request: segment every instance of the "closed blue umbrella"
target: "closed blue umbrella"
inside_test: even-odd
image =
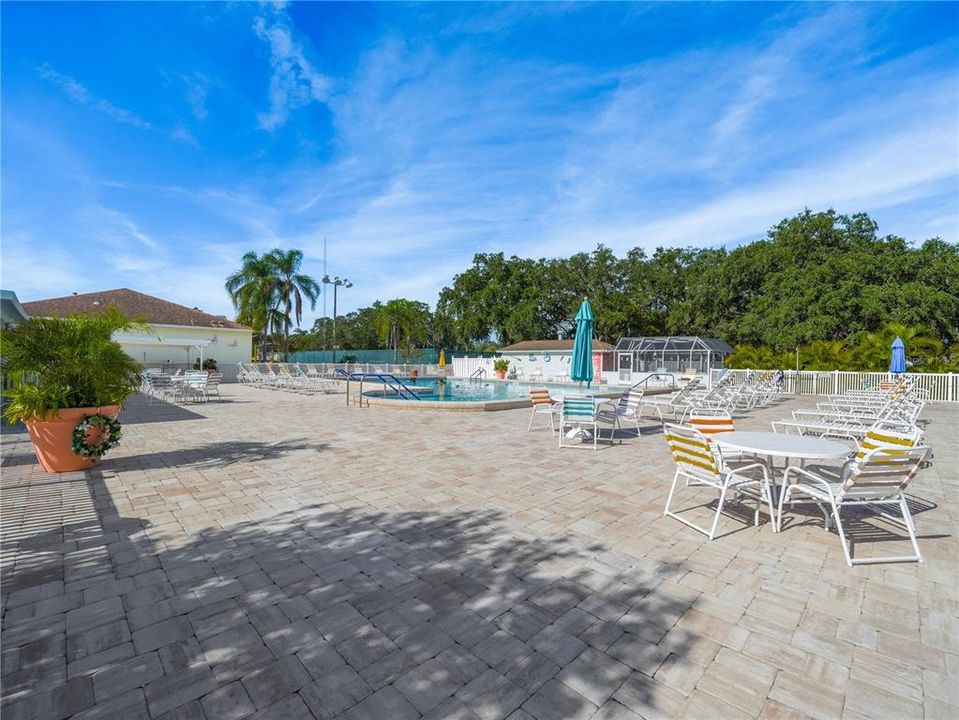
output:
[[[586,382],[589,388],[593,377],[592,350],[592,337],[594,320],[589,301],[585,298],[575,318],[577,327],[575,338],[570,376],[571,380]]]
[[[897,336],[892,345],[892,354],[888,372],[898,374],[905,373],[906,369],[906,362],[905,347],[901,338]]]

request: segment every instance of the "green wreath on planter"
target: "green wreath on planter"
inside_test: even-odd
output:
[[[100,414],[86,416],[76,427],[73,432],[72,449],[74,453],[89,459],[99,459],[109,450],[115,447],[119,444],[121,432],[121,425],[119,421]],[[96,444],[89,444],[86,439],[87,433],[92,429],[99,429],[105,432],[107,438]]]

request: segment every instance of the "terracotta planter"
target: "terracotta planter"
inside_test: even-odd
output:
[[[88,459],[72,451],[72,438],[75,427],[88,415],[102,414],[114,420],[122,409],[115,405],[99,407],[61,409],[54,418],[43,420],[35,420],[25,421],[38,461],[46,472],[65,472],[89,469],[97,464],[98,460]],[[87,442],[94,441],[97,429],[88,432]]]
[[[498,379],[505,379],[506,374],[506,370],[497,370],[496,369],[495,374]]]

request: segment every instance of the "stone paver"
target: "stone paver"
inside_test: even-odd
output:
[[[608,450],[559,450],[547,429],[525,433],[528,411],[440,414],[346,407],[342,395],[310,397],[227,385],[223,402],[178,408],[131,400],[124,412],[124,442],[93,471],[51,477],[39,471],[25,434],[13,430],[2,437],[2,713],[3,718],[300,719],[623,720],[687,717],[804,718],[958,717],[959,713],[959,573],[955,527],[959,524],[959,444],[949,432],[955,407],[928,406],[926,436],[936,455],[910,490],[925,564],[846,567],[836,533],[826,533],[815,511],[800,514],[780,535],[734,517],[722,517],[723,537],[710,541],[661,513],[673,466],[655,423]],[[850,524],[858,556],[897,552],[903,533],[885,521],[861,517]],[[803,397],[736,418],[737,428],[760,429],[815,400]],[[681,508],[710,499],[693,486],[676,496]]]

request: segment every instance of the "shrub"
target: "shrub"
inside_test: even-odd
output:
[[[4,393],[8,404],[2,414],[11,424],[20,420],[45,419],[63,408],[94,407],[120,404],[140,387],[141,377],[139,364],[124,352],[120,344],[112,339],[112,332],[144,327],[111,307],[105,314],[96,316],[74,316],[67,318],[32,318],[21,325],[4,331],[0,339],[0,354],[3,358],[4,370],[14,385]]]

